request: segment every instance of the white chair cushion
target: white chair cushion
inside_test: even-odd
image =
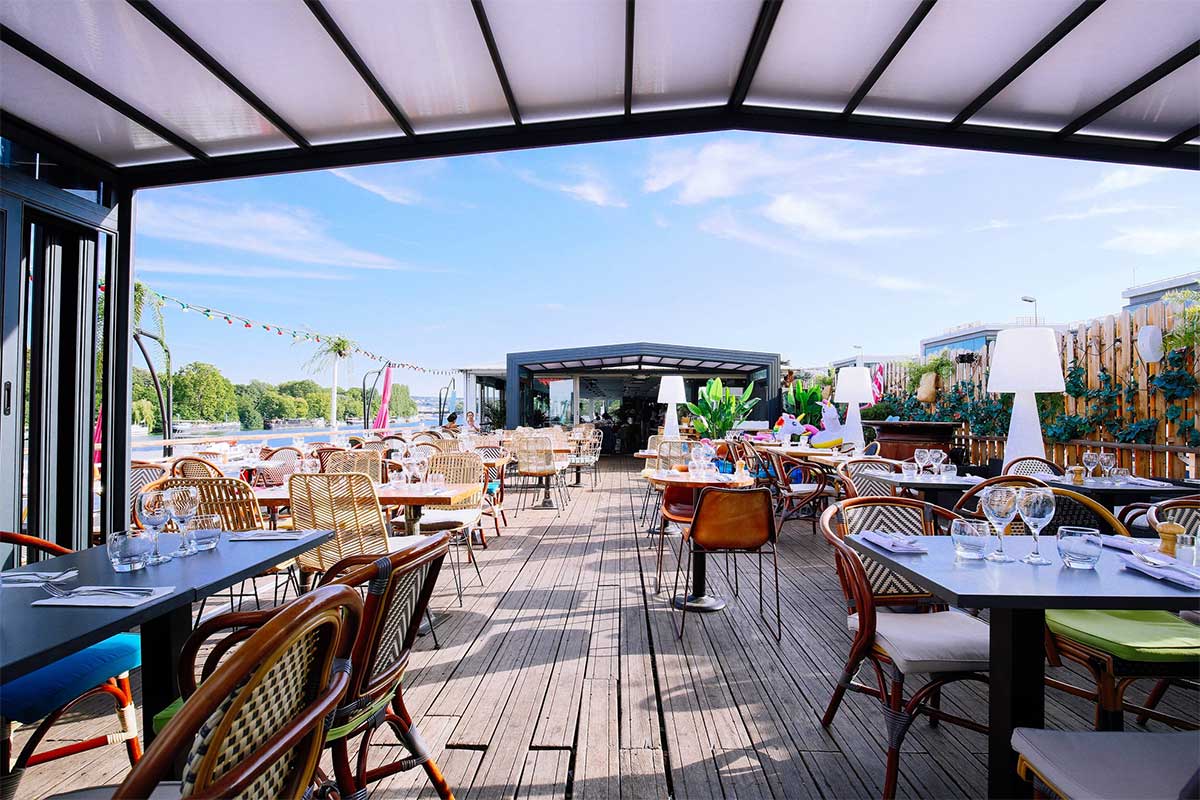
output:
[[[906,675],[961,671],[987,671],[989,667],[989,629],[987,624],[976,618],[956,610],[927,613],[894,613],[882,608],[876,615],[876,641],[891,657],[900,671]],[[848,619],[848,626],[852,632],[858,630],[858,615],[853,613]]]
[[[438,509],[426,507],[420,519],[420,524],[422,531],[452,530],[477,524],[481,516],[481,509],[477,508],[463,509]]]
[[[1068,798],[1087,798],[1121,800],[1129,798],[1175,800],[1196,772],[1200,747],[1196,732],[1120,732],[1064,731],[1018,728],[1012,734],[1012,746],[1048,781]]]
[[[818,484],[812,483],[801,483],[797,484],[790,484],[789,489],[791,492],[799,494],[809,494],[813,492],[817,489]],[[820,494],[827,495],[832,495],[836,494],[836,488],[831,486],[825,485]]]

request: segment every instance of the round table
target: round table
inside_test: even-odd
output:
[[[755,482],[753,476],[747,473],[740,477],[733,475],[720,473],[703,477],[696,477],[690,473],[672,470],[664,474],[652,469],[646,469],[641,472],[641,476],[653,485],[665,487],[669,485],[687,487],[693,489],[696,503],[701,490],[708,487],[741,489],[753,486]],[[706,554],[703,549],[697,549],[692,560],[692,593],[686,596],[680,595],[673,598],[673,604],[678,608],[701,612],[715,612],[724,608],[727,602],[721,597],[707,593],[706,576]]]

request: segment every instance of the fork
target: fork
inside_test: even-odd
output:
[[[111,587],[64,589],[54,584],[46,583],[41,588],[53,597],[62,598],[69,598],[78,596],[97,595],[114,595],[128,597],[140,597],[152,595],[156,590],[152,588],[131,587],[127,588]]]
[[[1194,578],[1200,578],[1200,572],[1196,571],[1175,563],[1146,554],[1142,552],[1134,551],[1134,555],[1145,564],[1161,569],[1170,569],[1178,571]]]

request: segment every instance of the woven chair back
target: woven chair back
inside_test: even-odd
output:
[[[884,459],[867,457],[847,460],[836,469],[847,497],[891,497],[894,493],[892,485],[873,477],[870,472],[895,472],[894,463]]]
[[[329,473],[362,473],[376,483],[381,482],[382,466],[381,451],[356,449],[330,454],[325,471]]]
[[[263,522],[258,501],[251,486],[240,479],[221,477],[217,478],[171,478],[164,481],[160,487],[164,490],[177,487],[196,487],[200,497],[197,514],[211,514],[221,517],[223,530],[232,532],[257,530],[263,528]]]
[[[674,440],[664,439],[659,442],[657,450],[656,469],[671,469],[677,465],[686,465],[690,459],[691,443],[683,440]]]
[[[552,440],[548,437],[534,436],[520,437],[514,440],[518,475],[546,475],[556,471]]]
[[[948,533],[949,525],[958,515],[945,509],[912,498],[868,496],[845,500],[831,506],[821,517],[820,524],[825,538],[836,537],[839,541],[846,536],[868,530],[909,535],[931,535]],[[868,557],[861,559],[873,597],[882,604],[900,604],[931,598],[926,590]],[[851,593],[843,586],[849,600]]]
[[[1002,475],[1012,475],[1035,476],[1041,474],[1065,475],[1065,471],[1062,467],[1055,463],[1046,459],[1033,456],[1025,456],[1013,460],[1004,465]]]
[[[148,462],[135,461],[131,463],[129,474],[129,506],[130,518],[133,523],[140,527],[140,523],[136,519],[136,510],[137,496],[148,486],[167,475],[166,468],[159,464]]]
[[[444,474],[447,483],[477,484],[480,491],[457,503],[438,507],[450,510],[476,508],[480,506],[485,476],[485,469],[481,457],[475,453],[440,453],[430,459],[429,473]]]
[[[350,685],[349,660],[364,608],[357,592],[346,586],[321,587],[296,599],[254,633],[204,681],[164,729],[113,796],[122,800],[149,797],[171,774],[179,753],[188,753],[178,794],[181,798],[264,797],[298,800],[308,793],[323,749],[326,722]]]
[[[1200,535],[1200,495],[1179,498],[1162,502],[1152,507],[1148,513],[1148,520],[1152,529],[1157,531],[1158,526],[1164,522],[1173,522],[1182,526],[1189,535]]]
[[[1047,484],[1036,478],[1024,475],[1015,474],[997,476],[988,479],[968,489],[955,504],[953,510],[957,513],[976,519],[986,519],[979,506],[980,498],[983,492],[994,486],[1001,486],[1017,488],[1027,487],[1042,488],[1048,488]],[[1023,535],[1027,532],[1023,523],[1020,519],[1016,517],[1006,530],[1006,534],[1015,535]]]
[[[273,462],[279,462],[284,463],[297,461],[303,458],[303,454],[297,447],[286,446],[274,449],[262,460]]]
[[[314,453],[319,463],[321,472],[329,471],[327,467],[330,458],[336,453],[346,452],[344,448],[330,446],[318,448]]]
[[[413,435],[411,441],[415,443],[419,442],[439,441],[442,437],[439,433],[431,430],[423,430]]]
[[[422,456],[426,458],[432,458],[442,452],[438,446],[429,440],[415,443],[409,447],[409,452],[410,456]]]
[[[387,538],[390,530],[370,479],[362,473],[326,473],[322,474],[292,474],[289,483],[289,494],[294,527],[298,529],[333,530],[335,535],[332,539],[299,555],[296,559],[304,571],[323,572],[345,557],[361,555],[382,555],[388,552]]]
[[[384,456],[390,458],[397,458],[402,457],[408,452],[408,443],[403,437],[396,435],[384,437],[383,441],[385,445]]]
[[[171,477],[201,478],[222,476],[220,469],[210,461],[193,456],[186,456],[176,459],[171,465]]]
[[[384,557],[358,556],[343,560],[322,576],[321,584],[341,584],[365,590],[364,620],[353,654],[352,684],[335,718],[334,726],[347,722],[375,699],[393,693],[402,678],[424,614],[449,547],[448,533],[419,538],[414,543]]]
[[[1069,490],[1052,486],[1051,490],[1055,496],[1055,512],[1049,524],[1041,531],[1041,535],[1054,536],[1061,526],[1080,526],[1098,529],[1102,534],[1129,536],[1128,530],[1109,510],[1089,497]]]
[[[370,451],[382,453],[389,449],[388,445],[383,441],[379,439],[369,439],[362,442],[356,449],[364,451]]]
[[[646,448],[647,452],[657,452],[658,447],[663,437],[657,433],[653,435],[649,436]]]
[[[454,453],[461,452],[461,448],[462,444],[460,440],[453,438],[445,438],[431,442],[441,453]]]

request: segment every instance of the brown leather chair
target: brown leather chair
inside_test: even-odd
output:
[[[733,489],[706,487],[700,493],[691,525],[685,530],[680,542],[675,583],[677,590],[680,571],[686,571],[684,597],[690,592],[691,561],[694,554],[701,551],[708,555],[724,553],[733,556],[734,597],[739,595],[736,556],[743,553],[758,554],[759,615],[765,620],[762,595],[763,555],[771,555],[775,579],[777,624],[774,638],[781,640],[781,618],[777,550],[776,545],[777,537],[772,497],[769,488]],[[677,634],[681,639],[686,621],[686,604]],[[684,561],[685,545],[687,550],[686,567]]]
[[[659,518],[659,539],[657,553],[655,593],[661,592],[661,576],[667,527],[670,522],[685,526],[691,524],[694,516],[695,508],[694,504],[695,498],[694,490],[690,487],[667,484],[663,487],[661,507]]]

